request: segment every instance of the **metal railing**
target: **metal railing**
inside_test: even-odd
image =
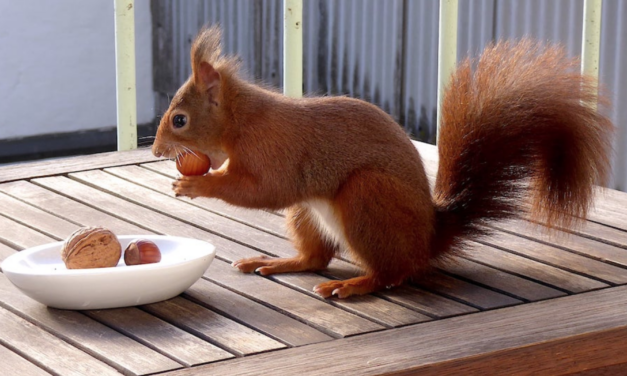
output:
[[[137,148],[136,92],[135,87],[135,52],[134,29],[134,0],[114,0],[115,8],[117,99],[118,151]],[[283,57],[284,61],[283,82],[284,94],[293,97],[302,97],[303,75],[303,27],[302,22],[303,0],[283,0],[284,28],[284,48]],[[458,0],[441,0],[439,16],[438,69],[437,130],[440,125],[440,108],[442,95],[456,64],[458,11]],[[582,49],[582,72],[598,79],[600,48],[602,0],[584,0],[583,40]]]

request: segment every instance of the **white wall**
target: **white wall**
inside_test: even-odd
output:
[[[113,0],[57,0],[53,1],[23,0],[17,1],[1,0],[0,5],[0,115],[0,140],[35,135],[112,127],[116,124],[115,46]],[[149,0],[135,0],[138,123],[145,123],[154,120],[154,97],[152,83],[152,62],[151,21]]]

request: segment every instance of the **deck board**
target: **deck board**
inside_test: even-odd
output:
[[[574,234],[569,234],[562,236],[548,236],[541,226],[539,227],[529,222],[521,220],[516,220],[503,223],[499,223],[495,227],[516,235],[526,237],[530,239],[561,248],[566,249],[572,252],[602,261],[625,267],[627,264],[627,253],[624,248],[617,247],[613,245]]]
[[[502,233],[498,233],[484,240],[485,243],[504,249],[516,254],[524,256],[537,261],[596,279],[611,284],[622,284],[627,283],[627,271],[622,268],[595,260],[560,249],[552,246],[509,234]]]
[[[51,373],[73,376],[79,376],[120,375],[117,370],[60,339],[56,336],[21,318],[3,308],[0,308],[0,343],[9,347],[36,365]],[[163,367],[159,364],[149,365],[151,373],[177,368],[177,366],[171,367]]]
[[[0,374],[91,374],[80,367],[90,367],[92,374],[163,375],[248,374],[408,374],[441,375],[494,373],[548,375],[564,373],[587,375],[624,369],[627,363],[626,322],[627,260],[627,194],[601,188],[586,223],[569,235],[547,236],[543,226],[520,219],[494,224],[495,234],[471,245],[464,254],[440,264],[424,279],[362,297],[322,299],[313,293],[312,286],[333,279],[351,278],[362,273],[349,258],[334,259],[325,271],[269,276],[240,273],[229,265],[234,260],[252,256],[289,257],[297,253],[287,237],[283,214],[235,208],[218,200],[174,198],[170,187],[177,174],[173,162],[156,160],[146,149],[127,153],[112,153],[0,167],[0,261],[22,249],[63,239],[79,226],[104,226],[119,234],[159,234],[203,239],[216,245],[217,257],[202,278],[181,295],[165,302],[111,310],[73,311],[49,309],[20,293],[0,273]],[[433,146],[417,143],[432,183],[437,170],[437,151]]]
[[[208,210],[212,212],[279,236],[286,237],[286,231],[284,219],[271,213],[259,210],[250,210],[238,208],[216,199],[200,198],[192,200],[185,198],[179,198],[179,200],[187,202],[191,204]],[[168,196],[173,196],[172,184],[177,173],[173,162],[168,161],[145,164],[141,166],[146,168],[135,166],[128,166],[105,169],[104,171],[125,179],[142,186],[164,194]],[[167,171],[167,175],[163,175],[154,171],[163,172]],[[162,169],[155,169],[160,166],[166,167]]]
[[[380,375],[407,375],[411,374],[447,376],[460,374],[469,375],[501,374],[516,375],[550,375],[571,373],[597,367],[602,364],[617,364],[627,362],[627,342],[623,339],[627,331],[627,288],[619,287],[493,311],[483,312],[445,320],[440,320],[400,329],[395,329],[313,345],[190,369],[172,372],[170,376],[190,376],[208,374],[251,375],[275,374],[288,375]],[[581,308],[573,311],[572,306]]]
[[[458,257],[442,267],[444,271],[448,272],[492,289],[498,291],[500,291],[524,301],[535,301],[558,297],[566,295],[566,293],[561,291],[522,277],[504,272],[486,265],[474,262],[468,259]]]
[[[153,156],[149,148],[141,148],[135,150],[84,155],[64,158],[57,158],[33,162],[28,162],[11,164],[4,166],[0,166],[0,182],[7,182],[38,177],[57,175],[66,173],[100,168],[149,162],[159,160]]]
[[[109,229],[118,235],[153,234],[154,232],[127,222],[118,218],[69,198],[56,193],[37,185],[24,181],[19,181],[10,183],[0,184],[0,191],[4,192],[28,204],[71,222],[84,226],[103,226]]]
[[[206,306],[213,310],[238,322],[246,325],[266,335],[292,347],[332,340],[332,337],[302,322],[285,315],[262,304],[246,298],[243,296],[201,278],[185,292],[185,297],[191,298],[198,303]]]
[[[0,344],[0,359],[2,359],[2,370],[6,375],[19,376],[50,376],[50,374],[4,346]]]
[[[583,292],[604,287],[608,287],[608,284],[577,274],[518,255],[475,243],[471,243],[468,248],[464,256],[471,260],[490,265],[500,270],[526,277],[539,282],[567,292],[574,293]]]
[[[49,309],[27,297],[15,288],[4,275],[0,275],[0,307],[16,312],[25,319],[33,323],[69,343],[103,360],[107,360],[118,369],[139,374],[146,374],[179,368],[183,366],[182,365],[155,351],[79,312],[65,310]]]
[[[86,311],[86,315],[110,327],[114,328],[129,337],[173,359],[186,367],[232,358],[234,355],[181,329],[155,317],[137,308],[130,307],[114,309]]]
[[[22,224],[26,224],[31,227],[35,228],[46,235],[58,239],[64,239],[81,226],[75,224],[48,213],[0,192],[0,206],[4,215],[10,217],[12,220]]]
[[[286,347],[285,345],[258,332],[181,297],[176,297],[167,301],[141,306],[144,310],[164,320],[184,329],[239,356],[274,350]]]
[[[383,329],[384,327],[328,304],[318,299],[302,294],[283,285],[273,282],[269,279],[252,274],[244,274],[224,262],[213,262],[205,274],[206,278],[224,287],[235,289],[241,294],[254,300],[262,302],[307,323],[312,326],[334,337],[343,337]]]

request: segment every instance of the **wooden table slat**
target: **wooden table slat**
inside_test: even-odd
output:
[[[33,229],[2,216],[0,216],[0,241],[13,247],[19,249],[23,249],[59,240],[45,235]]]
[[[176,198],[159,193],[98,170],[77,173],[69,175],[73,178],[97,187],[111,194],[118,195],[129,201],[160,213],[166,213],[170,216],[232,240],[244,241],[251,246],[271,254],[276,254],[282,250],[282,254],[292,254],[293,252],[290,242],[284,239],[279,239],[275,236],[221,216],[182,201]]]
[[[200,339],[141,310],[131,307],[105,310],[85,311],[86,315],[95,319],[152,348],[157,350],[187,367],[200,364],[232,358],[232,354],[218,347]]]
[[[48,213],[40,209],[34,207],[0,192],[0,207],[2,207],[2,213],[13,220],[37,229],[47,235],[56,239],[64,239],[80,226]]]
[[[451,297],[462,301],[482,309],[492,309],[505,307],[522,303],[521,300],[471,283],[437,272],[429,274],[425,279],[417,282],[418,285],[425,287],[442,295]]]
[[[408,311],[405,307],[372,297],[365,299],[357,297],[350,300],[333,299],[334,305],[388,327],[394,327],[428,320],[428,317],[420,313]],[[320,298],[312,292],[315,285],[330,279],[318,274],[303,272],[301,273],[271,275],[271,279],[291,287],[313,297]],[[341,267],[345,272],[348,268],[356,273],[346,276],[348,278],[358,275],[358,270],[355,266],[335,258],[331,263],[331,270]],[[227,261],[232,262],[240,258],[251,256],[234,252],[236,254],[222,254],[221,258]]]
[[[163,228],[163,232],[172,235],[197,237],[214,243],[217,247],[223,243],[224,247],[218,248],[218,254],[230,249],[242,249],[242,247],[235,247],[232,242],[226,242],[218,237],[213,237],[197,228],[190,226],[159,213],[153,212],[144,207],[138,206],[103,192],[66,178],[60,177],[50,177],[32,180],[36,183],[60,193],[69,191],[73,192],[73,198],[107,211],[134,223],[141,223],[145,226],[157,230]],[[295,251],[289,248],[289,243],[285,240],[258,230],[254,234],[254,235],[274,239],[275,243],[271,243],[267,238],[268,244],[274,244],[279,248],[280,243],[285,250],[281,253],[291,255]],[[335,335],[346,335],[353,334],[367,330],[374,330],[382,328],[372,323],[367,323],[364,330],[350,331],[346,334],[342,330]],[[235,226],[245,226],[220,216],[219,221],[229,221]],[[185,208],[192,206],[176,200],[175,204]],[[342,325],[332,321],[328,321],[329,326]],[[317,300],[311,298],[310,304],[318,304]],[[246,240],[253,239],[253,235],[248,233]],[[291,290],[283,286],[279,291],[286,291]],[[259,255],[249,250],[247,255]],[[223,227],[227,228],[231,225],[227,222]],[[124,186],[128,183],[120,181],[121,185]],[[164,196],[154,192],[159,197]],[[309,312],[316,312],[310,308]],[[345,313],[338,313],[338,315],[345,315]],[[146,188],[137,187],[142,190]],[[339,312],[341,310],[334,308]],[[307,309],[306,305],[303,309]]]
[[[501,271],[491,267],[458,257],[454,259],[442,266],[445,271],[499,291],[505,292],[517,298],[529,301],[536,301],[568,295],[561,291],[518,276]]]
[[[390,290],[376,293],[377,296],[381,296],[391,301],[416,310],[430,316],[437,318],[444,318],[477,312],[478,309],[469,305],[438,295],[423,289],[418,289],[408,285],[401,285]]]
[[[429,316],[422,314],[389,301],[384,300],[372,295],[365,295],[363,296],[356,296],[349,299],[341,299],[334,297],[324,300],[333,305],[387,327],[397,327],[432,320]],[[314,293],[312,287],[320,283],[328,281],[328,279],[320,275],[312,273],[302,273],[290,273],[273,276],[272,279],[278,281],[314,298],[321,300],[323,299]]]
[[[90,318],[79,312],[67,310],[60,310],[49,308],[29,298],[12,285],[4,275],[0,274],[0,306],[20,314],[24,318],[60,338],[112,365],[117,369],[139,374],[147,374],[180,368],[183,366],[176,362]]]
[[[292,347],[327,341],[334,338],[308,325],[274,310],[264,305],[246,298],[243,296],[203,279],[200,279],[185,292],[185,296],[201,304],[209,307],[215,311]]]
[[[464,257],[477,262],[489,265],[500,270],[534,280],[564,291],[575,293],[608,287],[608,284],[576,274],[508,252],[502,251],[486,245],[475,243],[471,243]]]
[[[627,249],[627,231],[617,229],[593,222],[588,221],[583,227],[573,230],[573,233],[582,235],[586,237],[611,244],[622,248]]]
[[[566,234],[562,236],[548,236],[541,226],[522,220],[515,220],[499,223],[495,227],[516,235],[527,237],[533,240],[559,247],[567,249],[579,254],[602,261],[616,264],[622,267],[627,267],[627,252],[624,248],[620,248],[609,244],[573,234]]]
[[[220,200],[200,197],[193,200],[186,198],[178,198],[195,206],[201,207],[228,218],[233,219],[246,224],[250,226],[282,237],[286,237],[285,219],[265,211],[259,210],[250,210],[242,208],[237,208]],[[104,169],[105,171],[114,175],[131,181],[142,186],[173,197],[172,184],[177,173],[174,161],[164,161],[141,165],[143,168],[136,166],[128,166]]]
[[[13,255],[18,250],[13,248],[12,248],[4,244],[0,243],[0,263],[6,259],[8,257]]]
[[[11,348],[27,359],[50,373],[68,376],[83,376],[120,375],[120,372],[51,334],[8,311],[0,307],[0,343]]]
[[[72,222],[80,224],[83,226],[103,226],[109,229],[118,235],[130,235],[151,234],[155,233],[145,229],[78,202],[72,199],[53,192],[40,186],[24,181],[18,181],[9,183],[0,184],[0,191],[36,207]]]
[[[594,260],[545,244],[509,234],[500,232],[482,241],[482,242],[547,264],[581,274],[613,284],[622,284],[627,283],[627,269]]]
[[[143,309],[166,321],[174,324],[198,336],[240,356],[284,348],[285,345],[277,341],[236,322],[181,297],[176,297],[166,301],[142,306]]]
[[[407,284],[387,290],[381,291],[373,294],[395,303],[422,313],[431,317],[440,318],[448,317],[478,311],[478,309],[466,304],[441,296],[420,288]],[[325,274],[331,275],[337,278],[350,278],[356,275],[358,269],[354,266],[350,266],[346,263],[338,260],[333,260]]]
[[[133,164],[150,162],[160,160],[152,155],[149,148],[142,148],[135,150],[84,155],[64,158],[57,158],[40,161],[10,164],[5,166],[0,166],[0,182],[6,182],[39,177],[57,175],[66,173],[99,168]]]
[[[336,340],[331,343],[318,344],[184,370],[172,372],[169,376],[189,376],[209,374],[250,375],[280,374],[285,375],[386,375],[475,375],[496,374],[545,376],[572,373],[611,364],[627,363],[627,342],[623,340],[627,332],[627,286],[608,289],[497,310],[483,312],[396,329]]]
[[[253,274],[244,274],[222,261],[212,263],[205,274],[206,278],[220,285],[237,291],[245,296],[268,305],[299,319],[326,333],[335,337],[343,337],[381,329],[385,327],[362,318],[307,295],[303,294],[263,277]]]
[[[230,374],[342,375],[407,374],[441,375],[493,373],[547,375],[570,373],[586,376],[627,369],[626,315],[627,263],[627,194],[600,188],[588,220],[569,236],[546,236],[543,227],[521,219],[494,224],[495,235],[471,244],[466,253],[440,265],[425,279],[368,295],[344,299],[323,299],[311,292],[314,285],[333,279],[350,278],[363,273],[349,258],[334,259],[326,270],[315,273],[292,273],[267,277],[241,273],[229,265],[233,260],[265,254],[275,257],[293,257],[297,252],[287,239],[283,214],[235,208],[218,200],[173,198],[171,182],[178,174],[172,161],[159,161],[144,150],[121,153],[111,153],[0,167],[0,261],[24,248],[62,239],[79,226],[102,225],[119,234],[161,234],[203,239],[217,246],[217,257],[202,278],[181,295],[167,301],[136,307],[80,312],[49,309],[22,294],[0,273],[0,373],[64,374],[89,374],[79,367],[91,368],[94,374],[161,375]],[[417,142],[431,185],[437,172],[437,148]]]
[[[116,193],[137,204],[152,208],[171,215],[180,220],[185,220],[209,231],[215,232],[228,238],[245,239],[250,246],[279,254],[286,257],[293,256],[295,252],[288,241],[278,238],[256,229],[250,228],[239,223],[214,214],[202,209],[163,194],[157,193],[124,180],[104,174],[98,171],[88,171],[71,175],[72,177],[104,189],[109,193]],[[400,307],[396,307],[396,311],[404,311],[407,309]],[[377,312],[363,312],[364,315],[375,314]],[[267,247],[270,242],[274,247]],[[391,321],[391,325],[398,324]]]
[[[3,375],[20,376],[50,376],[50,374],[11,350],[0,344],[0,359],[2,359],[0,366],[0,371]]]

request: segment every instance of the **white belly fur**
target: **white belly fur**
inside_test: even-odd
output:
[[[347,243],[343,227],[334,209],[327,200],[319,199],[315,199],[304,202],[304,206],[308,207],[317,226],[321,233],[332,243],[340,245],[341,248],[346,249]]]

